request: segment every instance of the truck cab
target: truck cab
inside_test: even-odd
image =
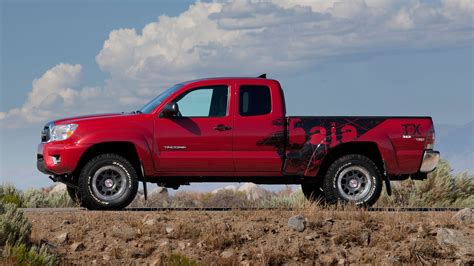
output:
[[[156,118],[154,122],[154,160],[156,164],[157,174],[164,176],[203,176],[212,175],[216,176],[239,175],[249,176],[256,175],[264,175],[277,176],[281,174],[282,162],[281,157],[272,146],[263,145],[259,143],[276,132],[284,132],[284,125],[285,111],[281,89],[278,81],[263,79],[209,79],[195,82],[184,84],[159,105],[149,112]],[[284,142],[283,135],[280,141]]]

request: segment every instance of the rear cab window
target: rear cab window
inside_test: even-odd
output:
[[[239,92],[239,114],[242,116],[257,116],[269,114],[271,111],[272,104],[270,92],[270,88],[266,86],[258,85],[241,85]]]

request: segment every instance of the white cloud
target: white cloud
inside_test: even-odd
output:
[[[228,1],[208,3],[196,3],[183,13],[176,17],[160,16],[158,21],[147,24],[140,32],[134,29],[121,29],[112,31],[96,59],[102,70],[112,74],[108,84],[117,88],[122,84],[133,84],[141,90],[155,93],[155,89],[180,80],[210,75],[225,75],[254,74],[262,72],[285,72],[299,70],[337,58],[356,55],[369,56],[372,52],[380,53],[385,51],[423,49],[460,45],[468,45],[473,41],[471,20],[466,14],[472,15],[472,6],[465,1],[425,2],[413,0],[396,1],[384,0],[327,1],[293,0],[276,0],[272,1]],[[126,97],[131,97],[125,92],[120,93]]]
[[[471,23],[473,18],[472,18],[474,10],[474,3],[470,0],[442,0],[443,8],[444,15],[452,19],[456,19],[460,17],[463,17],[467,19],[471,19]]]
[[[405,9],[401,9],[395,16],[393,16],[389,23],[390,26],[395,29],[407,30],[413,28],[414,24],[410,13]]]
[[[77,108],[81,111],[85,111],[90,105],[87,101],[95,97],[103,98],[104,94],[102,89],[89,87],[79,88],[82,66],[77,64],[75,65],[61,63],[46,71],[40,78],[33,80],[32,85],[32,89],[25,102],[21,107],[12,109],[7,112],[0,113],[0,123],[4,123],[8,127],[20,127],[24,126],[28,123],[43,123],[54,117],[77,114]]]
[[[160,92],[165,87],[184,80],[208,76],[257,74],[267,72],[274,74],[302,71],[309,67],[354,56],[361,58],[394,50],[403,51],[471,45],[474,38],[472,19],[474,11],[471,0],[445,0],[429,2],[418,0],[361,0],[345,1],[323,0],[318,1],[308,0],[249,0],[245,1],[221,1],[209,3],[198,2],[176,17],[163,16],[139,29],[117,29],[112,31],[95,59],[101,70],[110,74],[103,88],[93,87],[78,88],[81,66],[61,64],[47,71],[40,79],[33,81],[32,91],[24,105],[0,116],[0,121],[14,117],[30,122],[44,121],[56,116],[58,109],[72,115],[85,112],[105,110],[135,108]],[[95,104],[108,99],[113,99],[114,105]]]
[[[38,122],[49,118],[52,114],[52,110],[55,106],[62,105],[72,105],[77,92],[71,88],[78,85],[80,79],[81,67],[80,65],[76,65],[62,64],[62,62],[44,73],[40,78],[33,80],[32,85],[32,89],[28,96],[26,101],[21,107],[12,109],[0,117],[3,120],[8,119],[14,123],[16,122],[21,123],[23,120],[27,122]]]

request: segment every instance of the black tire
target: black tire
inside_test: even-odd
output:
[[[81,204],[81,199],[80,195],[79,190],[73,187],[67,186],[67,192],[73,202],[77,204]]]
[[[322,182],[318,182],[316,183],[307,183],[301,184],[302,191],[305,197],[308,201],[320,203],[325,203],[325,196],[322,189]]]
[[[124,208],[130,204],[137,194],[138,186],[138,177],[134,168],[128,160],[121,156],[114,154],[102,154],[93,158],[85,165],[81,171],[78,184],[80,197],[82,201],[81,205],[91,210],[115,210]]]
[[[338,202],[347,202],[366,207],[372,206],[379,198],[382,190],[383,182],[382,174],[374,162],[365,156],[357,154],[352,154],[343,156],[332,163],[327,171],[323,181],[323,189],[327,203],[334,204]]]

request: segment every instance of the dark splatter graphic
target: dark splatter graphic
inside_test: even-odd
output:
[[[274,147],[284,162],[283,167],[283,173],[287,175],[306,176],[312,176],[316,175],[323,160],[327,153],[333,148],[339,144],[356,140],[373,128],[387,119],[381,118],[369,117],[365,118],[349,117],[291,117],[286,120],[273,121],[279,125],[286,122],[289,133],[287,137],[284,132],[276,132],[263,140],[258,142],[258,145],[269,145]]]
[[[282,130],[277,131],[272,134],[269,136],[257,142],[257,145],[262,145],[275,147],[276,151],[283,162],[285,155],[285,148],[287,142],[286,139],[286,134],[285,130],[286,126],[286,119],[284,118],[280,118],[272,121],[272,125],[282,128]]]

